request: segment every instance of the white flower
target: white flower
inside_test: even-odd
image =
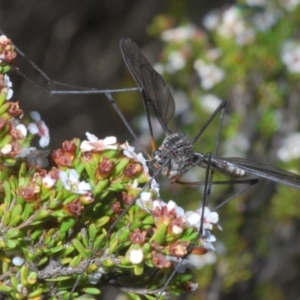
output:
[[[222,21],[219,25],[217,30],[219,34],[226,38],[233,38],[237,36],[239,34],[245,29],[245,25],[241,15],[239,11],[236,7],[232,6],[223,13],[222,17]]]
[[[211,114],[211,113],[215,112],[215,111],[220,104],[221,103],[221,99],[220,99],[216,96],[212,94],[208,94],[201,96],[200,101],[201,105],[206,111],[207,112]]]
[[[282,145],[282,146],[277,152],[277,156],[281,161],[286,162],[287,162],[293,159],[297,159],[300,158],[300,133],[298,132],[293,132],[295,133],[291,133],[283,140]]]
[[[222,53],[222,51],[220,49],[216,48],[211,48],[213,49],[209,49],[206,53],[207,57],[210,61],[214,61],[221,57]]]
[[[130,249],[129,254],[129,260],[130,260],[132,264],[138,264],[142,262],[144,257],[142,249]]]
[[[224,151],[224,156],[236,156],[238,157],[245,156],[246,151],[248,150],[250,146],[249,141],[246,136],[245,136],[242,134],[237,134],[231,138],[226,140],[223,145]]]
[[[156,192],[157,196],[158,198],[159,196],[159,185],[157,181],[153,178],[151,180],[150,188]]]
[[[165,68],[166,68],[166,71],[171,74],[183,68],[186,64],[186,59],[184,55],[179,51],[173,51],[168,57],[168,61]]]
[[[80,146],[80,149],[84,152],[93,151],[91,150],[99,151],[103,151],[107,149],[115,150],[119,147],[116,145],[117,141],[116,137],[113,136],[109,137],[104,138],[106,139],[101,140],[99,139],[94,135],[87,132],[86,135],[88,139],[88,141],[83,141]]]
[[[56,180],[49,174],[47,174],[44,178],[43,176],[42,182],[45,187],[50,188],[54,186],[56,182]]]
[[[211,10],[203,19],[203,25],[206,29],[211,31],[216,29],[220,22],[220,16],[217,10]]]
[[[237,34],[236,38],[236,42],[238,45],[242,45],[251,44],[254,42],[256,32],[251,28],[245,28],[245,29]]]
[[[125,144],[120,145],[121,149],[123,149],[123,154],[129,158],[134,159],[142,164],[144,169],[148,174],[149,170],[149,169],[147,165],[146,160],[143,155],[142,153],[138,153],[138,154],[134,152],[135,148],[131,146],[130,146],[128,142],[124,143]]]
[[[184,41],[192,38],[196,36],[198,31],[196,27],[195,26],[191,24],[187,24],[186,26],[179,27],[171,29],[164,31],[161,35],[162,40],[166,42],[179,41]]]
[[[5,155],[5,154],[9,154],[12,150],[12,145],[11,144],[7,144],[1,149],[1,153]]]
[[[207,253],[203,255],[199,255],[191,254],[188,256],[188,260],[198,269],[200,269],[204,267],[206,265],[210,265],[215,263],[216,261],[216,256],[215,254],[211,252],[207,252]]]
[[[201,84],[202,88],[206,90],[210,89],[216,84],[222,81],[225,76],[225,71],[212,64],[206,64],[203,60],[197,59],[194,64],[194,68],[195,68],[197,73],[201,80]]]
[[[201,224],[202,222],[201,218],[202,214],[202,207],[194,212],[190,211],[185,212],[185,213],[184,217],[189,226],[195,227],[199,229],[200,229]],[[217,223],[219,219],[218,214],[215,212],[211,212],[209,208],[205,206],[204,213],[203,228],[211,230],[213,227],[212,223],[213,224]]]
[[[151,197],[151,193],[149,192],[142,192],[140,195],[140,199],[139,197],[136,201],[136,205],[145,210],[149,212],[151,212],[153,209],[153,199]]]
[[[246,0],[246,4],[249,6],[265,6],[266,4],[266,0]]]
[[[293,73],[300,73],[300,43],[296,41],[290,40],[289,40],[284,43],[281,54],[281,58],[283,62],[286,66],[289,71]]]
[[[48,158],[49,152],[48,150],[38,150],[34,147],[29,147],[31,148],[22,148],[22,149],[21,153],[16,157],[26,157],[29,165],[30,166],[38,165],[42,167],[43,168],[47,167],[49,164]]]
[[[16,266],[21,266],[23,265],[25,261],[24,258],[23,258],[19,256],[15,256],[12,260],[12,263]]]
[[[71,169],[68,175],[65,171],[61,171],[59,172],[59,176],[63,184],[65,189],[71,191],[76,194],[84,194],[88,193],[91,189],[91,188],[90,184],[84,181],[79,182],[79,176],[76,171],[77,170]]]
[[[7,97],[6,95],[6,100],[12,99],[11,98],[13,94],[12,86],[12,82],[10,80],[9,76],[6,74],[5,73],[3,80],[4,78],[4,84],[5,86],[8,90]]]
[[[219,221],[219,217],[217,213],[215,212],[211,212],[209,208],[207,207],[205,207],[204,210],[204,215],[203,228],[211,230],[213,227],[212,223],[213,224],[217,223]],[[197,210],[201,217],[202,213],[202,208],[198,209],[200,210]]]
[[[284,8],[289,11],[291,11],[291,12],[295,10],[295,9],[298,4],[299,6],[300,0],[280,0],[279,2],[283,7]]]
[[[21,133],[24,138],[27,136],[27,129],[24,124],[19,124],[15,127],[17,131]]]
[[[47,126],[44,121],[42,121],[39,113],[35,111],[32,111],[30,114],[31,118],[36,122],[33,122],[28,125],[28,129],[31,134],[37,134],[41,137],[39,141],[39,145],[42,147],[46,147],[49,143],[50,141],[49,130]]]
[[[254,25],[261,31],[266,31],[273,27],[278,21],[282,15],[282,11],[278,9],[267,8],[264,12],[260,12],[254,15],[252,20]]]
[[[174,256],[166,255],[166,259],[170,261],[171,261],[174,266],[174,270],[176,267],[176,271],[179,273],[183,273],[187,270],[185,269],[195,269],[195,267],[192,262],[188,259],[184,259]]]
[[[187,211],[185,214],[185,219],[189,226],[193,227],[200,228],[200,220],[201,218],[199,213],[190,211]]]

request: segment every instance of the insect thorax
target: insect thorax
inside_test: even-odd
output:
[[[186,167],[191,164],[192,164],[193,158],[192,143],[185,137],[178,134],[167,135],[162,144],[158,149],[153,152],[153,159],[149,165],[155,168],[155,163],[161,166],[164,165],[161,171],[161,174],[170,178],[172,178],[180,174],[185,173]]]

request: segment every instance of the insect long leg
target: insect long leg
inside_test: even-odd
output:
[[[33,84],[41,88],[51,95],[66,94],[92,94],[115,93],[132,91],[136,91],[141,89],[136,87],[132,88],[116,89],[105,89],[89,88],[78,86],[73,85],[57,81],[49,77],[46,72],[45,72],[39,67],[31,60],[13,43],[15,49],[21,57],[29,63],[32,67],[34,69],[45,79],[48,85],[54,85],[68,88],[68,90],[58,90],[49,88],[46,86],[39,83],[32,79],[23,72],[16,67],[7,62],[2,59],[0,59],[10,65],[13,70],[21,76]],[[0,34],[5,35],[5,34],[0,28]]]
[[[195,246],[197,242],[204,234],[204,219],[205,207],[206,207],[209,200],[211,183],[209,180],[210,178],[210,161],[211,155],[208,155],[208,162],[206,170],[205,183],[203,195],[202,207],[201,212],[200,220],[201,220],[199,228],[198,234],[194,241],[189,245],[188,249],[187,254],[182,257],[180,262],[175,266],[173,271],[164,285],[160,290],[160,292],[157,298],[158,299],[164,292],[178,271],[184,259],[191,253]]]

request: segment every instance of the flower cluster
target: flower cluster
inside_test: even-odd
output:
[[[168,297],[169,293],[178,293],[182,291],[195,291],[196,285],[190,281],[192,276],[188,270],[184,274],[178,273],[164,292],[160,288],[162,283],[159,276],[149,281],[143,274],[149,274],[156,270],[161,270],[166,274],[171,274],[178,263],[183,268],[192,267],[184,257],[192,250],[201,254],[214,249],[211,243],[216,240],[210,232],[213,226],[218,220],[217,214],[205,209],[203,221],[201,218],[201,209],[196,212],[185,212],[173,202],[166,204],[159,198],[159,185],[150,175],[145,158],[127,143],[119,144],[114,136],[99,140],[94,134],[87,133],[87,140],[83,141],[76,139],[63,142],[61,147],[53,151],[39,150],[30,146],[34,137],[40,137],[39,143],[41,147],[48,146],[50,139],[48,128],[37,112],[31,112],[28,117],[20,108],[18,104],[8,101],[12,96],[12,85],[5,73],[0,79],[0,163],[1,173],[0,196],[0,242],[2,279],[0,286],[0,292],[5,294],[11,299],[59,299],[69,299],[100,294],[102,287],[112,278],[116,278],[114,283],[118,288],[131,291],[132,295],[159,296]],[[0,40],[0,51],[3,62],[11,62],[16,53],[9,54],[8,49],[14,50],[9,40],[2,36]],[[1,71],[10,69],[3,63]],[[198,235],[202,223],[203,233]]]

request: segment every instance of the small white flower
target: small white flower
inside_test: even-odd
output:
[[[216,84],[222,81],[225,76],[225,71],[212,64],[208,64],[206,63],[202,60],[199,59],[195,61],[194,66],[195,69],[197,73],[201,80],[201,84],[202,88],[206,90],[210,89]]]
[[[151,197],[151,193],[147,192],[142,192],[140,196],[141,197],[136,200],[136,204],[141,208],[149,212],[151,212],[153,209],[153,201]]]
[[[16,157],[26,157],[29,165],[30,166],[38,165],[42,167],[43,168],[47,167],[49,164],[48,158],[47,158],[50,152],[47,150],[38,150],[34,147],[29,147],[31,148],[22,148],[22,150],[20,154]]]
[[[266,6],[266,0],[246,0],[246,4],[250,6]]]
[[[92,190],[90,184],[84,181],[79,181],[79,176],[76,171],[77,170],[71,169],[69,172],[69,176],[65,171],[61,171],[59,172],[59,176],[63,184],[65,189],[73,192],[76,194],[85,194]]]
[[[201,105],[205,110],[206,112],[211,113],[215,112],[215,111],[220,104],[221,103],[221,99],[220,99],[216,96],[212,94],[207,94],[202,96],[201,95],[200,101]]]
[[[216,29],[220,22],[220,16],[217,10],[211,10],[203,19],[203,25],[206,29],[211,31]]]
[[[283,140],[282,145],[277,152],[277,156],[281,161],[286,162],[287,162],[293,159],[297,159],[300,158],[300,133],[298,132],[293,132],[295,133],[291,133]]]
[[[107,270],[106,272],[101,266],[97,271],[91,274],[89,274],[88,279],[91,284],[97,284],[102,276],[103,274],[107,274]]]
[[[166,42],[177,41],[183,41],[191,39],[196,36],[198,31],[196,27],[195,26],[191,24],[187,24],[187,25],[171,29],[164,31],[161,35],[162,40]]]
[[[222,17],[222,21],[219,25],[217,30],[219,34],[226,38],[234,38],[239,34],[245,29],[245,25],[241,15],[239,11],[236,7],[232,6],[223,13]]]
[[[219,221],[219,217],[217,213],[215,212],[211,212],[209,208],[207,207],[205,207],[204,210],[204,215],[203,228],[211,230],[213,226],[212,224],[214,224],[218,222]],[[201,208],[197,211],[201,217],[202,214],[202,208]]]
[[[216,256],[215,254],[211,252],[207,252],[207,253],[203,255],[199,255],[191,254],[188,256],[188,260],[198,269],[200,269],[204,267],[206,265],[210,265],[215,263],[216,261]]]
[[[266,31],[275,26],[282,15],[282,12],[279,10],[278,9],[276,10],[269,8],[266,11],[257,13],[253,17],[253,24],[261,31]]]
[[[9,76],[6,74],[5,73],[3,80],[4,78],[4,84],[7,89],[8,89],[8,94],[7,92],[6,100],[10,100],[13,94],[12,86],[12,82],[10,80]]]
[[[30,114],[31,118],[36,122],[33,122],[28,125],[28,129],[31,134],[37,134],[41,137],[39,141],[39,145],[42,147],[46,147],[49,143],[50,141],[49,130],[47,126],[44,121],[42,121],[39,113],[35,111],[32,111]]]
[[[129,260],[130,260],[132,264],[138,264],[142,262],[144,257],[142,249],[131,249],[129,253]]]
[[[184,55],[179,51],[173,51],[168,57],[168,61],[165,68],[166,68],[166,71],[171,74],[183,68],[186,64],[186,59]]]
[[[134,152],[135,148],[131,146],[130,146],[128,142],[125,143],[121,145],[120,146],[122,150],[123,148],[123,154],[128,157],[130,158],[134,158],[136,157],[136,153]]]
[[[27,136],[27,129],[24,124],[19,124],[15,127],[17,131],[21,133],[24,138]]]
[[[300,0],[280,0],[279,2],[282,6],[284,8],[288,11],[292,11],[291,12],[295,10],[296,6],[300,4]]]
[[[199,213],[197,212],[187,211],[185,214],[185,219],[187,222],[189,226],[199,228],[200,226],[200,220],[201,218]]]
[[[252,28],[246,28],[240,32],[236,35],[236,43],[239,45],[243,45],[252,44],[254,42],[256,33]]]
[[[57,181],[53,178],[52,177],[51,175],[47,174],[44,178],[43,176],[42,182],[45,187],[50,188],[54,186],[56,182]]]
[[[157,181],[153,178],[151,180],[150,188],[156,192],[157,196],[158,198],[159,196],[159,185]]]
[[[5,155],[5,154],[9,154],[12,150],[12,145],[11,144],[7,144],[1,149],[1,153]]]
[[[200,229],[201,224],[202,222],[201,218],[202,214],[202,207],[194,212],[190,211],[185,212],[185,213],[184,217],[189,226],[195,227],[199,229]],[[203,228],[211,230],[213,228],[213,224],[217,223],[219,219],[219,215],[215,212],[211,212],[209,208],[205,206],[204,213]]]
[[[210,61],[214,61],[221,57],[222,53],[222,51],[220,49],[216,48],[211,48],[213,49],[209,49],[206,53],[207,57]]]
[[[283,62],[291,73],[300,73],[300,43],[297,41],[289,40],[284,43],[282,50],[281,57],[281,58]]]
[[[171,261],[174,266],[174,267],[178,273],[183,273],[187,270],[185,269],[195,269],[195,267],[192,262],[188,259],[183,259],[178,257],[167,255],[166,254],[166,259],[170,261]]]
[[[88,141],[83,141],[80,146],[80,149],[84,152],[93,151],[91,150],[98,151],[103,151],[108,149],[115,150],[119,147],[116,145],[117,141],[116,137],[112,136],[104,138],[106,139],[101,140],[99,139],[94,135],[87,132],[86,135],[88,139]]]
[[[183,232],[183,228],[180,227],[176,225],[175,224],[172,228],[172,232],[175,234],[181,234]]]
[[[231,156],[244,157],[246,152],[249,148],[250,146],[249,141],[246,136],[245,136],[242,134],[238,134],[233,137],[229,139],[227,139],[223,145],[224,151],[224,156]]]
[[[121,147],[119,148],[123,149],[123,154],[129,158],[134,159],[142,164],[144,169],[148,174],[149,170],[149,169],[146,162],[147,162],[142,153],[135,153],[135,148],[131,146],[130,146],[128,142],[125,143],[119,146]]]
[[[23,265],[25,261],[24,258],[23,258],[19,256],[15,256],[12,260],[12,263],[16,266],[21,266]]]

